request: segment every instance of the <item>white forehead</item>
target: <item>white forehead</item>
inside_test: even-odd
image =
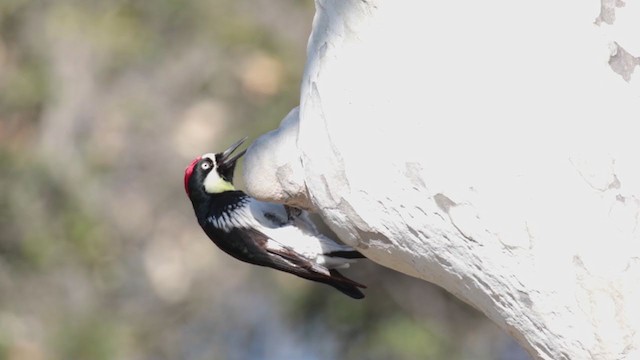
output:
[[[215,157],[215,154],[213,153],[206,153],[201,156],[202,159],[207,158],[211,160],[213,162],[214,166],[218,166],[217,165]]]

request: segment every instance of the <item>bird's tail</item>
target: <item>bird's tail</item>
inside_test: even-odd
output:
[[[341,250],[337,251],[333,251],[325,254],[325,256],[334,257],[336,257],[348,259],[352,259],[365,258],[365,256],[359,252],[354,250]]]
[[[332,286],[343,293],[355,299],[360,299],[364,298],[364,294],[358,288],[366,288],[366,286],[345,277],[333,268],[330,272],[331,277],[322,282]]]

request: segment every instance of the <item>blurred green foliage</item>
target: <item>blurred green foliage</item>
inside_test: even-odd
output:
[[[118,358],[120,345],[119,342],[121,336],[118,332],[117,326],[102,318],[91,318],[62,324],[58,330],[52,346],[57,352],[57,358],[64,359],[84,359],[107,360]]]
[[[0,187],[12,190],[0,192],[0,223],[2,227],[0,234],[0,254],[16,268],[26,271],[42,269],[72,258],[88,266],[98,266],[105,255],[114,250],[107,242],[101,224],[90,216],[75,197],[65,187],[58,183],[38,161],[19,155],[11,156],[11,152],[3,151],[0,147],[0,167],[4,170],[0,175]]]

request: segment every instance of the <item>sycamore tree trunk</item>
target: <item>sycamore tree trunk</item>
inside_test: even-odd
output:
[[[292,110],[278,129],[259,138],[246,154],[244,176],[248,192],[257,197],[316,210],[345,243],[355,246],[374,262],[439,285],[475,307],[519,341],[537,359],[640,359],[640,79],[634,69],[640,62],[640,4],[605,0],[599,1],[401,1],[317,0],[299,108]]]

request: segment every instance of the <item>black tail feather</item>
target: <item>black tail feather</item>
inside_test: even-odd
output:
[[[331,269],[329,270],[331,277],[330,279],[334,281],[342,284],[361,288],[367,288],[366,286],[348,278],[344,276],[336,270],[335,269]]]
[[[344,294],[354,299],[363,299],[365,296],[357,287],[349,285],[331,283],[333,284],[329,284]]]
[[[338,257],[348,259],[353,259],[364,258],[366,257],[359,252],[354,250],[351,251],[335,251],[325,254],[327,256],[334,257]]]
[[[330,269],[330,277],[322,274],[314,273],[301,274],[297,273],[295,275],[314,281],[326,284],[331,286],[354,299],[361,299],[366,296],[357,288],[366,288],[366,286],[350,279],[346,278],[335,269]]]
[[[366,296],[357,288],[366,288],[366,286],[345,277],[335,269],[330,270],[331,278],[326,279],[325,283],[332,286],[343,293],[355,299],[361,299]]]

